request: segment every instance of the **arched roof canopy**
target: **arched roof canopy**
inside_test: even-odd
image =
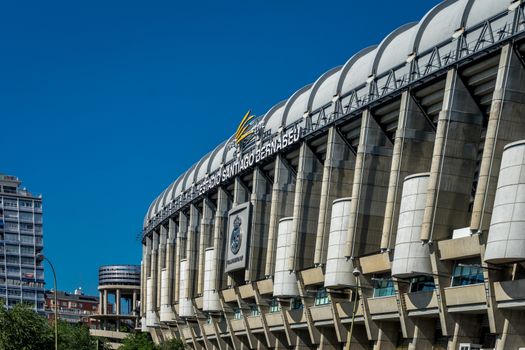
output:
[[[314,111],[331,101],[334,96],[337,92],[337,84],[339,80],[341,70],[344,66],[340,66],[333,68],[326,72],[313,84],[309,98],[307,103],[306,110],[310,112]]]
[[[413,23],[406,24],[396,29],[385,38],[378,47],[376,55],[372,67],[372,71],[368,74],[380,74],[386,72],[395,67],[405,62],[409,54],[412,53],[411,41],[417,29],[417,22],[411,22]]]
[[[437,5],[427,13],[419,23],[418,31],[414,39],[413,52],[417,53],[421,53],[451,38],[454,33],[457,29],[461,28],[463,15],[464,12],[469,0],[446,0]]]
[[[284,100],[275,105],[264,115],[263,120],[266,130],[270,130],[272,134],[278,131],[281,126],[282,128],[282,121],[285,103],[287,102]]]
[[[369,75],[377,50],[377,46],[371,46],[359,52],[346,62],[342,69],[339,81],[337,87],[338,95],[343,95],[365,83]]]
[[[282,125],[285,127],[294,123],[302,118],[305,111],[308,98],[313,84],[308,84],[294,93],[288,100],[286,103],[283,114],[283,120]]]

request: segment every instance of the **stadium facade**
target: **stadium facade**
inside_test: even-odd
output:
[[[177,335],[193,348],[242,349],[276,348],[427,349],[517,349],[525,346],[525,145],[525,14],[521,0],[454,0],[441,2],[418,21],[393,30],[381,43],[358,52],[343,65],[332,69],[258,118],[246,113],[234,135],[193,165],[154,200],[145,216],[142,240],[141,309],[142,325],[157,341]]]

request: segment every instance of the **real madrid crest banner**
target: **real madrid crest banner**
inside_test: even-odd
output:
[[[225,272],[229,272],[246,268],[247,258],[247,251],[250,229],[250,214],[251,206],[249,202],[240,205],[230,210],[228,214],[228,239],[226,243],[226,252],[227,250],[225,265]]]

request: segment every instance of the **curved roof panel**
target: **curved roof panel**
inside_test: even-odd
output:
[[[419,53],[423,52],[452,37],[453,33],[462,26],[462,20],[464,11],[467,5],[469,0],[447,0],[437,5],[421,20],[415,44],[415,51]]]
[[[272,134],[273,133],[277,132],[282,125],[283,120],[284,105],[285,107],[286,99],[277,104],[272,107],[263,117],[265,128],[266,130],[270,130]]]
[[[312,87],[310,96],[307,105],[307,110],[311,112],[316,110],[331,101],[333,97],[337,94],[337,85],[340,75],[341,70],[343,66],[339,66],[330,70],[325,73],[314,83]]]
[[[208,172],[208,164],[213,151],[205,155],[201,160],[197,166],[195,173],[194,180],[192,181],[197,182],[205,178],[205,177]]]
[[[508,9],[509,3],[510,5],[510,0],[492,0],[488,1],[484,0],[474,0],[468,9],[467,18],[465,26],[468,27],[475,25],[486,20],[491,17]]]
[[[287,101],[284,110],[283,121],[283,125],[287,126],[301,119],[304,113],[307,109],[307,103],[309,95],[311,90],[312,84],[308,84],[294,93]]]
[[[185,191],[189,189],[192,185],[196,167],[198,164],[199,163],[194,163],[191,167],[186,173],[183,181],[182,182],[182,191]]]
[[[369,77],[377,50],[377,46],[363,50],[346,63],[341,73],[339,85],[339,93],[344,94],[364,84]]]
[[[412,49],[411,44],[417,30],[417,22],[413,22],[400,27],[387,36],[378,47],[378,51],[372,69],[372,73],[379,74],[386,72],[395,67],[405,62],[409,54],[412,54]]]

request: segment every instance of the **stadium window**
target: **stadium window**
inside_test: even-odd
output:
[[[480,258],[475,258],[473,259],[468,259],[456,261],[453,271],[451,285],[452,287],[459,286],[475,284],[483,283],[484,281],[483,271],[480,265]]]
[[[395,294],[395,291],[393,281],[389,274],[381,274],[379,275],[375,275],[371,278],[374,282],[373,298],[380,297],[391,296]]]
[[[327,291],[326,288],[319,288],[316,292],[316,294],[314,304],[316,306],[321,305],[325,305],[330,303],[330,299]]]
[[[415,277],[411,279],[410,288],[410,292],[422,292],[433,291],[435,287],[434,280],[432,276],[422,276],[418,277]]]
[[[277,312],[281,311],[281,306],[277,299],[273,298],[270,300],[269,311],[271,313]]]

